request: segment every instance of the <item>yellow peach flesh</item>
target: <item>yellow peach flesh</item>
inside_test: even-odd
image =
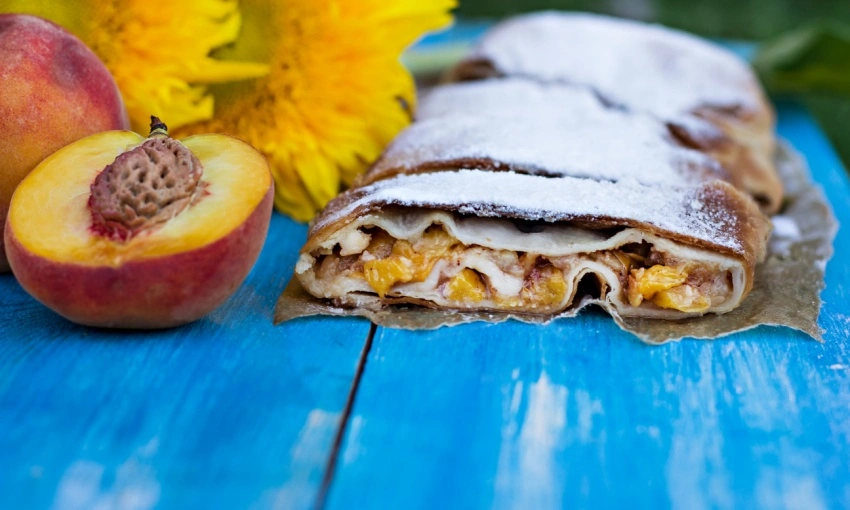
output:
[[[271,176],[261,155],[250,146],[234,138],[217,135],[196,135],[180,141],[201,160],[204,169],[203,180],[208,183],[207,196],[160,227],[137,236],[126,242],[116,242],[91,232],[91,215],[88,205],[91,184],[96,176],[120,154],[142,143],[145,139],[137,134],[125,131],[114,131],[93,135],[62,149],[46,159],[21,183],[12,202],[9,222],[14,226],[16,239],[29,253],[54,261],[89,266],[118,266],[129,261],[147,259],[180,253],[209,244],[225,236],[243,223],[262,200],[271,186]]]
[[[466,268],[451,279],[446,286],[446,297],[453,301],[462,303],[467,302],[476,303],[482,301],[486,296],[486,289],[484,284],[478,274],[473,270]]]

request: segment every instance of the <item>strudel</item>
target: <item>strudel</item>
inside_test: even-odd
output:
[[[756,265],[763,259],[771,222],[763,212],[777,206],[782,194],[771,165],[755,170],[739,158],[770,152],[772,115],[757,86],[726,54],[687,36],[646,27],[583,16],[544,14],[509,21],[486,37],[476,53],[455,70],[455,77],[477,79],[438,86],[422,99],[415,123],[400,134],[368,172],[316,217],[294,271],[302,286],[313,295],[341,306],[376,310],[397,305],[555,317],[594,302],[616,316],[673,319],[730,311],[739,305],[752,287]],[[691,76],[665,87],[676,93],[664,108],[652,83],[667,83],[669,71],[661,62],[662,55],[676,66],[694,67],[680,53],[718,68],[701,83]],[[618,74],[620,67],[633,70],[635,51],[645,63],[632,81]],[[765,144],[751,142],[740,133],[758,133]],[[559,62],[557,57],[582,51],[590,54]],[[600,69],[578,69],[573,79],[565,73],[575,66]],[[758,173],[762,170],[773,176],[763,180]],[[714,90],[713,82],[730,83]],[[613,72],[619,79],[601,80]],[[617,36],[602,44],[607,33]]]

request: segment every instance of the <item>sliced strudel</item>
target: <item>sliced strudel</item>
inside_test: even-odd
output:
[[[770,152],[772,116],[749,72],[728,54],[681,34],[594,17],[545,14],[507,22],[487,36],[475,56],[457,69],[458,77],[499,77],[438,87],[422,100],[416,122],[400,134],[355,186],[332,201],[313,223],[296,267],[296,276],[307,292],[341,306],[379,309],[400,303],[443,309],[505,312],[551,318],[595,302],[616,316],[673,319],[730,311],[739,305],[752,287],[756,264],[763,259],[771,224],[753,197],[772,210],[782,194],[771,165],[747,165],[745,159]],[[715,70],[707,74],[687,62],[690,57]]]
[[[438,308],[503,311],[551,317],[594,301],[617,315],[675,319],[708,313],[723,313],[736,307],[752,287],[755,264],[763,257],[769,223],[751,199],[726,183],[717,180],[685,187],[654,187],[630,179],[615,182],[478,170],[463,170],[397,176],[342,193],[315,221],[296,267],[296,276],[312,295],[333,300],[337,305],[377,309],[391,304],[406,303]]]

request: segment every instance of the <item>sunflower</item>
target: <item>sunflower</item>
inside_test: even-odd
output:
[[[414,80],[398,59],[403,50],[427,31],[445,26],[452,20],[449,12],[455,5],[455,0],[250,0],[242,2],[245,29],[234,47],[218,52],[218,57],[243,58],[267,62],[271,68],[268,75],[256,80],[214,88],[216,110],[213,119],[177,129],[179,135],[207,132],[227,133],[249,142],[266,155],[272,168],[276,183],[275,207],[299,220],[308,220],[380,155],[386,144],[410,122],[416,98]]]
[[[265,64],[216,60],[209,55],[214,49],[233,42],[239,34],[241,21],[237,0],[184,0],[154,3],[143,0],[83,0],[72,2],[49,0],[1,0],[0,11],[35,14],[57,22],[83,40],[103,61],[114,77],[124,99],[134,129],[145,133],[151,113],[167,119],[171,128],[211,118],[214,110],[213,98],[205,85],[264,76],[269,70]]]

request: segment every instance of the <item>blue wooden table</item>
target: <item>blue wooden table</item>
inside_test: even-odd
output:
[[[850,273],[850,232],[840,229],[828,271],[821,322],[826,342],[821,345],[794,331],[764,327],[717,341],[684,341],[650,348],[618,329],[606,315],[594,311],[544,327],[517,323],[465,325],[426,333],[374,328],[361,319],[313,318],[272,326],[273,304],[290,277],[307,228],[275,214],[262,257],[244,285],[222,308],[196,324],[160,333],[115,332],[78,327],[54,315],[24,293],[11,275],[0,275],[0,508],[328,508],[452,508],[848,508],[850,504]],[[843,224],[850,225],[850,182],[837,157],[807,113],[796,104],[780,104],[778,132],[804,154]]]

